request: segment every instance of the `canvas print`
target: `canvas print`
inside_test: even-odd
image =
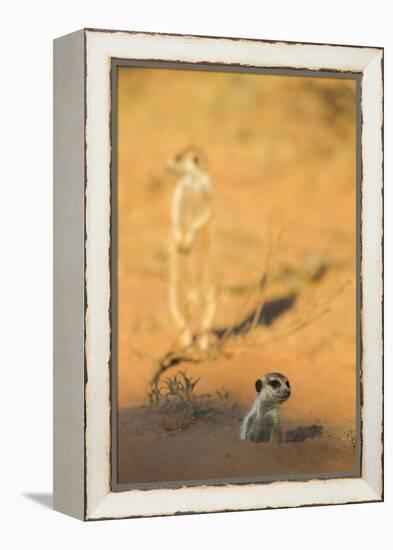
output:
[[[112,89],[112,315],[113,481],[115,489],[155,486],[351,476],[359,476],[360,437],[359,410],[361,385],[358,301],[359,271],[357,187],[358,177],[358,82],[351,75],[257,72],[201,67],[147,67],[123,64],[115,67]]]

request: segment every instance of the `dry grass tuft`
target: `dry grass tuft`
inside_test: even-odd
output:
[[[212,416],[221,411],[229,406],[229,392],[224,388],[215,392],[215,395],[209,394],[204,394],[196,395],[195,390],[200,378],[189,377],[185,371],[179,371],[174,374],[165,378],[161,383],[159,380],[153,380],[150,384],[149,391],[147,392],[150,410],[158,415],[158,422],[161,427],[167,431],[179,431],[187,429],[194,421],[200,418]]]

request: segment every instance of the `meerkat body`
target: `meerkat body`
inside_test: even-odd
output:
[[[244,419],[241,426],[240,435],[240,439],[256,442],[264,442],[281,443],[283,439],[278,411],[279,407],[289,398],[291,393],[289,381],[285,376],[279,373],[270,373],[256,381],[255,385],[257,393],[256,398],[251,409]]]
[[[173,318],[180,332],[181,344],[185,347],[192,343],[194,330],[199,336],[198,343],[203,350],[209,347],[209,334],[214,316],[216,305],[215,289],[212,272],[212,252],[211,248],[213,209],[213,192],[211,180],[203,165],[200,153],[193,149],[189,149],[178,155],[169,164],[170,169],[180,174],[173,196],[171,211],[170,290],[170,306]]]

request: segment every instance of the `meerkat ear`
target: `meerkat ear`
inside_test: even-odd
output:
[[[258,394],[260,392],[263,386],[263,383],[261,379],[257,379],[255,383],[255,387]]]

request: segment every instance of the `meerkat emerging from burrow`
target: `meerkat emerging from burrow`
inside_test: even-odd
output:
[[[197,334],[200,348],[206,350],[209,346],[210,331],[216,307],[216,295],[212,272],[212,249],[213,189],[203,153],[195,148],[188,148],[177,155],[166,167],[180,175],[172,197],[171,217],[170,279],[169,290],[170,309],[174,320],[179,330],[181,343],[185,348],[193,342],[193,333]]]
[[[240,439],[256,442],[264,442],[281,443],[283,440],[278,411],[279,407],[290,397],[291,391],[289,380],[283,374],[277,373],[269,373],[256,381],[255,386],[257,393],[256,398],[251,409],[242,422],[240,434]]]

